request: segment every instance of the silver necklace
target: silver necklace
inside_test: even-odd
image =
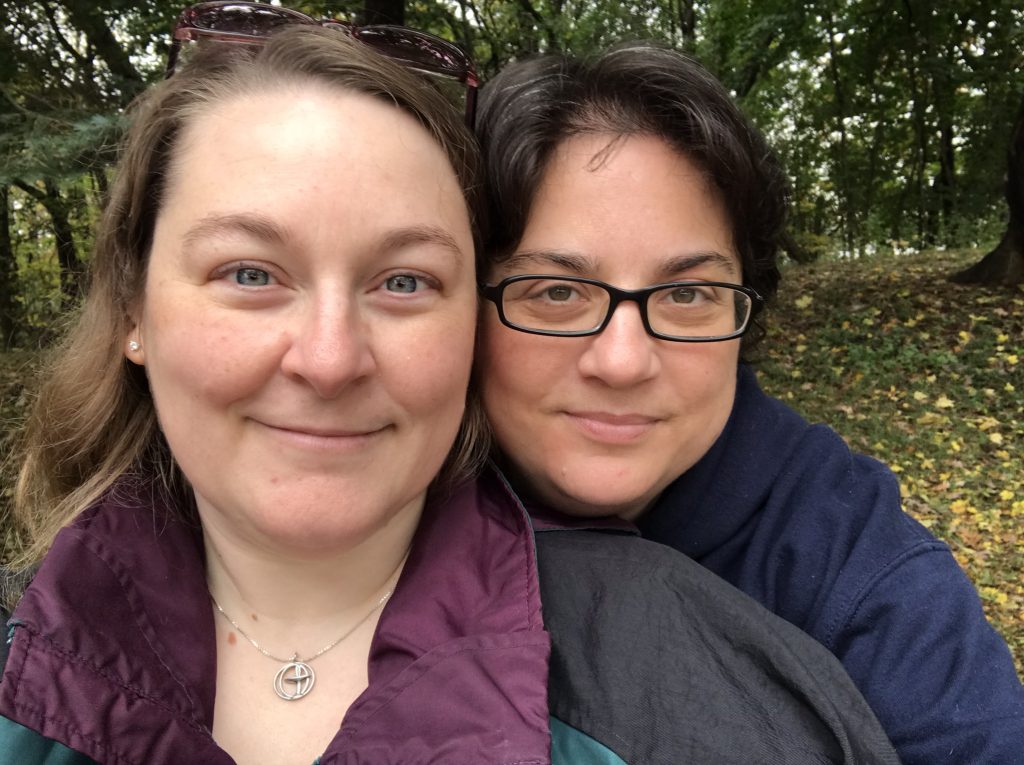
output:
[[[315,674],[309,663],[338,645],[369,619],[371,615],[383,607],[393,593],[394,589],[389,589],[368,613],[336,639],[305,659],[300,659],[297,651],[287,660],[272,654],[244,631],[242,627],[226,613],[210,592],[211,600],[218,611],[238,632],[246,640],[263,655],[283,665],[276,673],[273,686],[275,692],[282,700],[291,701],[301,699],[311,692],[315,683]]]

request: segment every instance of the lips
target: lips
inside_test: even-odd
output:
[[[599,411],[569,411],[565,413],[569,420],[589,439],[611,444],[627,444],[642,438],[657,426],[662,418],[636,413],[614,413]]]
[[[266,429],[274,438],[287,445],[298,448],[331,451],[347,451],[360,449],[387,430],[388,426],[330,427],[319,425],[271,423],[253,420],[259,425]]]

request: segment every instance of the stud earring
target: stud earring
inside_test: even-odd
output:
[[[130,351],[134,353],[139,351],[141,347],[137,341],[131,340],[128,345]]]

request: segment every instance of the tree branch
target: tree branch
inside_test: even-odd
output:
[[[114,76],[120,80],[123,86],[122,102],[126,103],[146,85],[144,79],[132,63],[128,54],[115,37],[107,20],[93,3],[80,0],[61,0],[61,5],[65,10],[72,25],[83,33]]]

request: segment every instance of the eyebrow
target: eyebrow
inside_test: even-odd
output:
[[[527,265],[538,265],[551,264],[584,276],[597,272],[597,262],[592,258],[574,251],[552,250],[526,250],[513,255],[501,264],[511,269],[517,269]],[[722,267],[732,276],[739,276],[739,270],[734,259],[716,251],[699,251],[672,257],[663,263],[658,270],[658,279],[668,281],[691,269],[708,264]]]
[[[560,250],[526,250],[515,253],[500,264],[511,269],[517,269],[527,265],[553,265],[563,268],[579,275],[585,275],[597,271],[597,265],[593,258],[576,252]]]
[[[245,214],[214,214],[206,216],[188,230],[184,237],[184,243],[187,248],[204,239],[240,234],[273,244],[283,244],[287,238],[286,232],[269,218],[258,214],[249,213]]]
[[[734,259],[716,251],[698,251],[700,252],[689,253],[671,258],[662,265],[659,272],[661,278],[668,280],[675,278],[682,273],[699,266],[708,264],[721,267],[734,277],[739,276],[739,270]]]
[[[283,245],[289,237],[288,232],[271,219],[259,214],[248,213],[240,214],[208,215],[189,229],[184,238],[185,246],[192,246],[203,239],[242,234],[270,244]],[[435,244],[451,252],[461,262],[464,258],[462,250],[452,235],[440,228],[429,226],[412,226],[389,231],[378,247],[382,253],[417,244]]]
[[[452,253],[459,262],[463,261],[465,255],[453,236],[445,230],[434,226],[411,226],[390,231],[381,243],[380,248],[382,252],[392,251],[420,244],[436,245]]]

